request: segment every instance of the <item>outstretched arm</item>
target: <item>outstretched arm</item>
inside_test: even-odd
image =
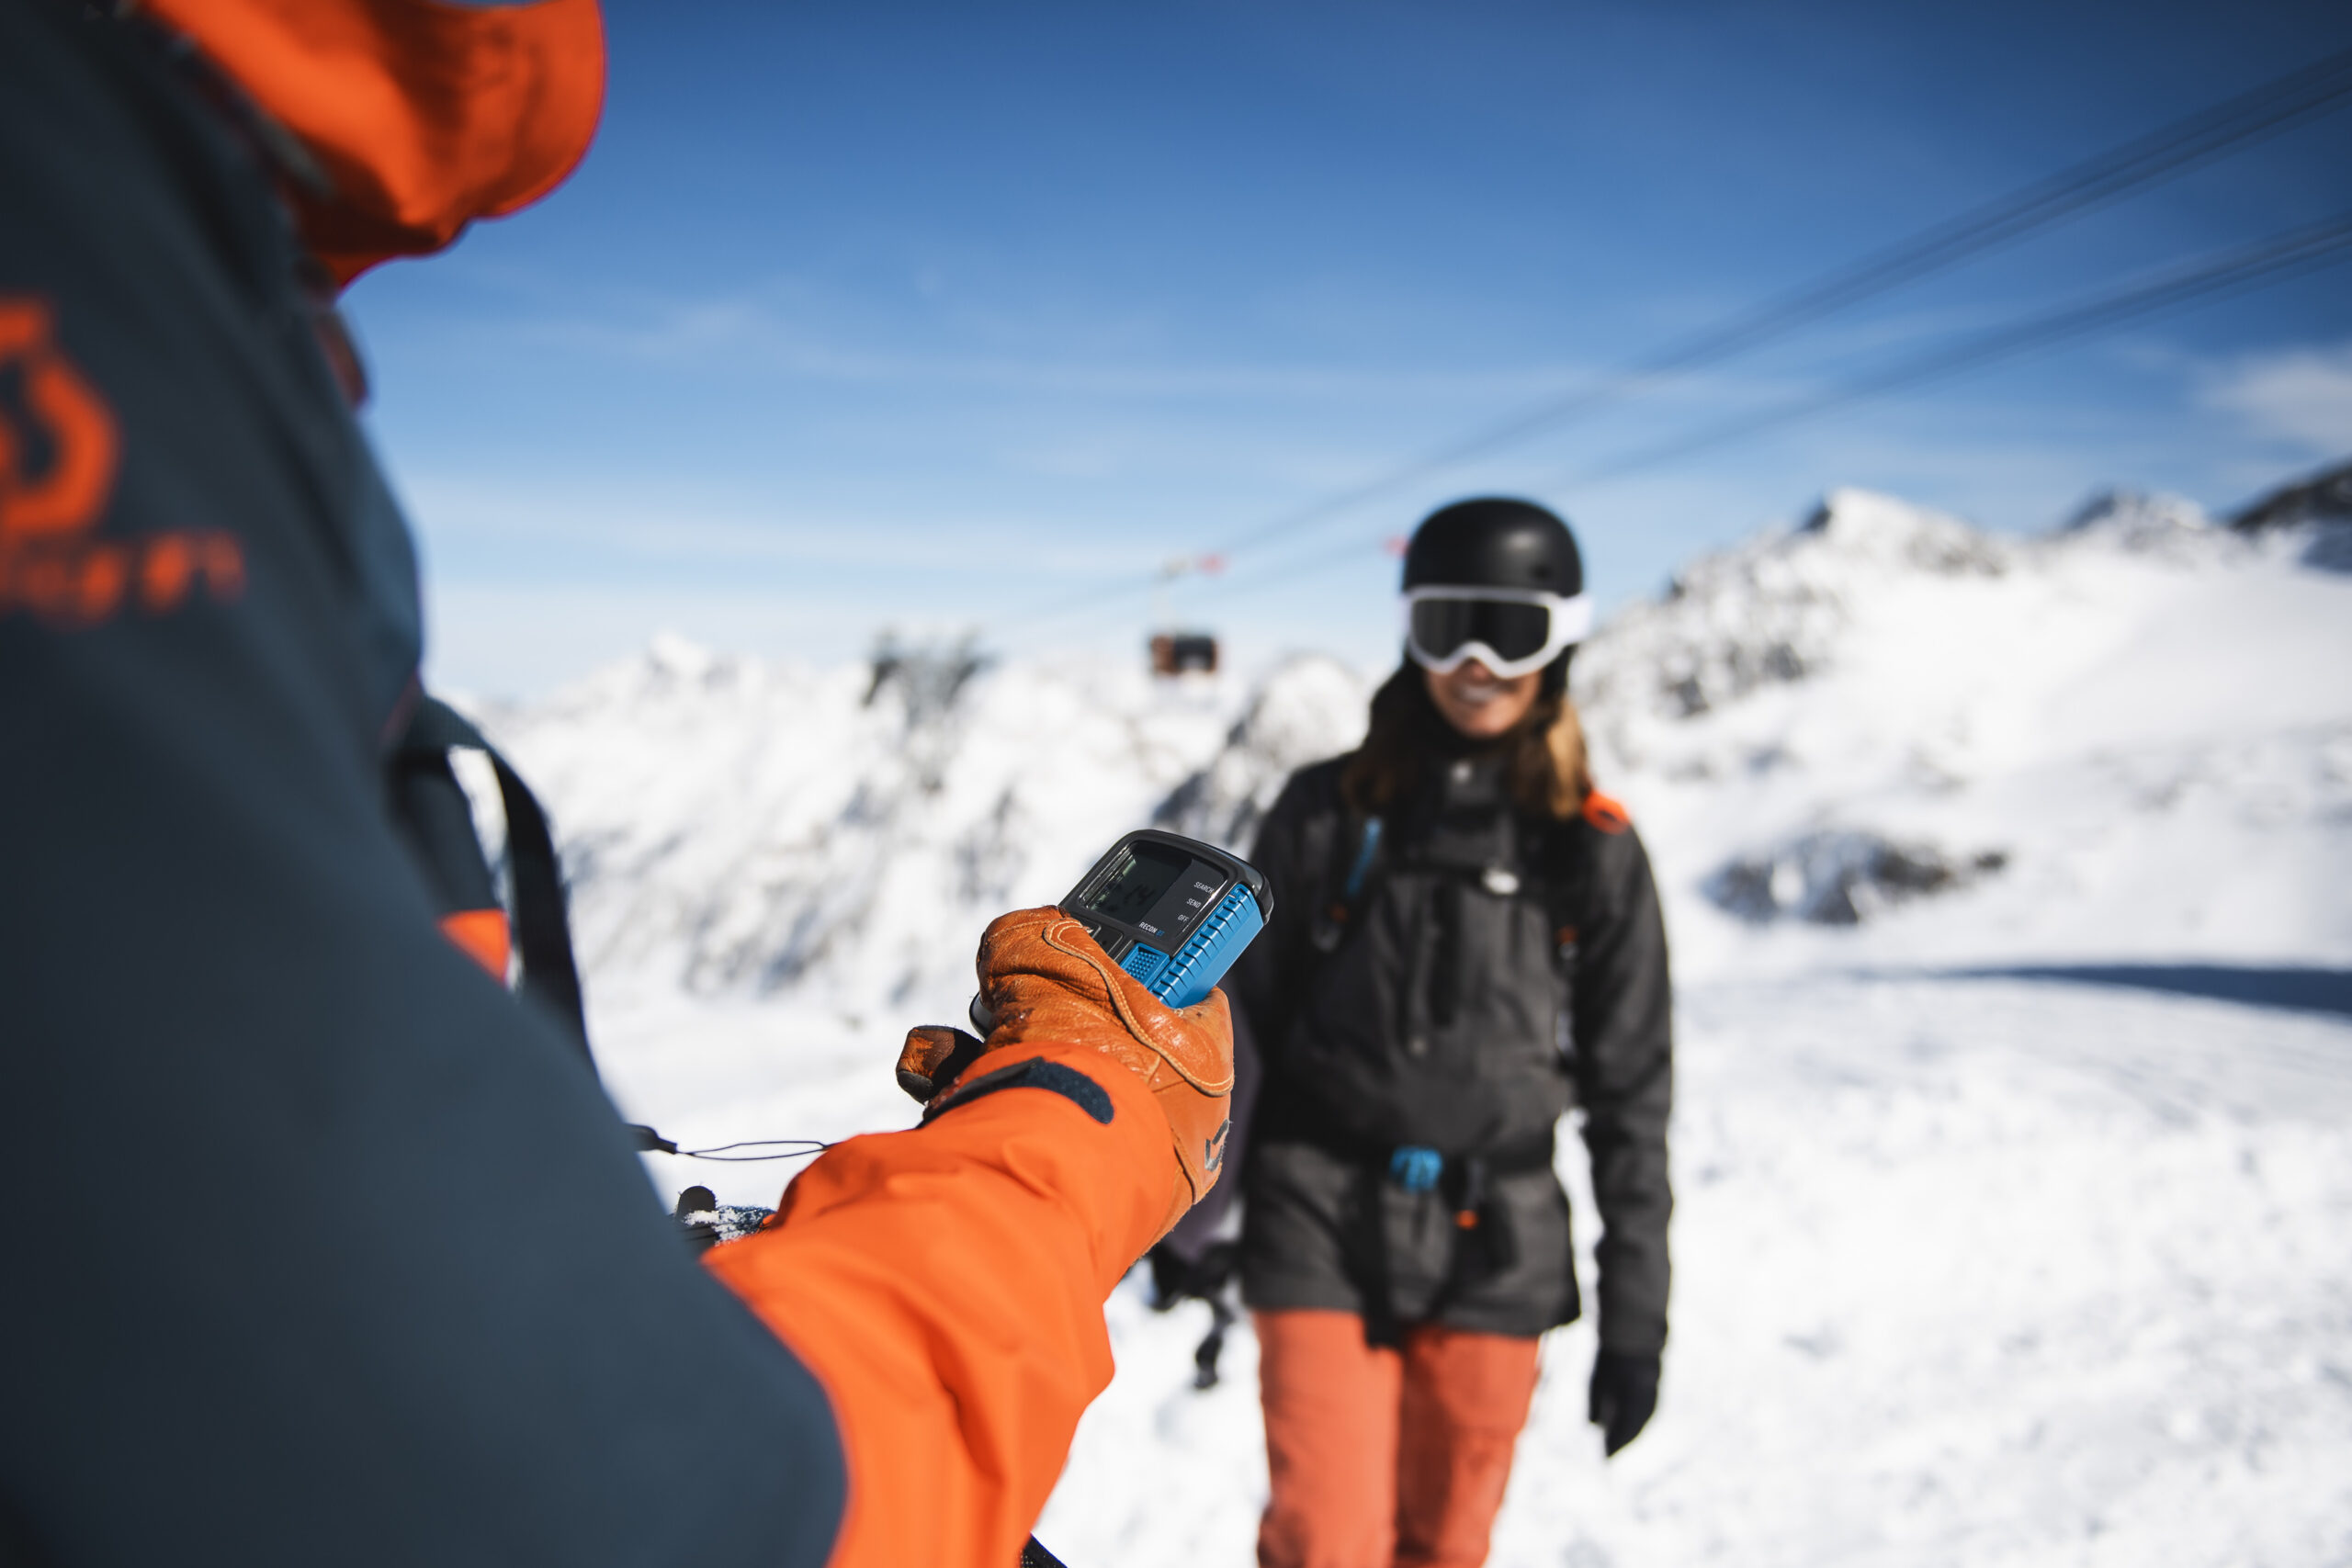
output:
[[[1012,1563],[1061,1471],[1079,1417],[1114,1371],[1102,1306],[1111,1289],[1152,1241],[1176,1175],[1151,1098],[1139,1080],[1082,1047],[1058,1046],[1017,1055],[1064,1066],[1102,1093],[1107,1123],[1058,1091],[1027,1088],[979,1097],[920,1129],[856,1138],[830,1150],[795,1182],[777,1223],[763,1234],[708,1254],[709,1265],[814,1372],[831,1402],[850,1478],[842,1533],[831,1561],[838,1568],[918,1563]]]
[[[1078,924],[1048,908],[1001,918],[983,941],[979,978],[1000,1023],[985,1052],[913,1131],[854,1139],[830,1151],[797,1179],[767,1231],[710,1254],[710,1264],[817,1375],[831,1400],[851,1477],[835,1568],[930,1562],[1012,1563],[1060,1472],[1079,1417],[1113,1372],[1102,1303],[1119,1278],[1216,1179],[1232,1077],[1230,1036],[1222,996],[1180,1013],[1167,1009],[1108,961]]]

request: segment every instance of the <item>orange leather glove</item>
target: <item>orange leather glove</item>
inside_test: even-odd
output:
[[[987,1072],[999,1053],[1025,1044],[1073,1044],[1092,1048],[1144,1079],[1168,1121],[1173,1156],[1182,1177],[1159,1233],[1162,1236],[1215,1184],[1226,1146],[1234,1076],[1231,1018],[1221,990],[1189,1010],[1170,1010],[1112,961],[1079,921],[1050,907],[1002,915],[984,933],[976,962],[981,997],[996,1021],[980,1055],[959,1075],[962,1081]],[[945,1091],[950,1086],[935,1076],[950,1054],[944,1032],[920,1028],[910,1032],[899,1061],[901,1082],[911,1073]]]

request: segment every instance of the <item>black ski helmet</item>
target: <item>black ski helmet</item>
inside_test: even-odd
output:
[[[1493,588],[1537,592],[1572,598],[1584,592],[1581,555],[1569,525],[1553,512],[1534,502],[1513,498],[1484,497],[1456,502],[1431,513],[1416,529],[1405,551],[1402,590],[1428,587]],[[1550,696],[1565,691],[1573,645],[1543,670],[1542,694]]]

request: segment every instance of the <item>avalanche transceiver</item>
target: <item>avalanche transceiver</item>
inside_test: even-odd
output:
[[[1162,830],[1139,829],[1122,836],[1057,906],[1082,924],[1113,960],[1172,1009],[1189,1007],[1205,999],[1272,915],[1272,896],[1263,874],[1245,861],[1213,846]],[[972,1021],[985,1038],[993,1022],[978,996],[971,1005]]]

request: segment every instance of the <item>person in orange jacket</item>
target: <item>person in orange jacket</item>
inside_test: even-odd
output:
[[[551,189],[583,152],[602,98],[602,32],[592,0],[466,7],[426,0],[0,0],[0,1096],[11,1125],[0,1151],[0,1562],[1011,1565],[1058,1473],[1080,1413],[1110,1376],[1103,1296],[1213,1179],[1197,1156],[1225,1122],[1231,1034],[1221,997],[1181,1014],[1159,1006],[1054,909],[1007,915],[985,937],[977,965],[1000,1022],[978,1061],[933,1097],[920,1128],[847,1140],[801,1174],[768,1229],[695,1261],[650,1191],[622,1123],[553,1018],[514,999],[435,926],[434,891],[390,818],[385,763],[418,704],[419,604],[410,536],[350,412],[356,367],[331,313],[334,288],[390,256],[422,254]]]

